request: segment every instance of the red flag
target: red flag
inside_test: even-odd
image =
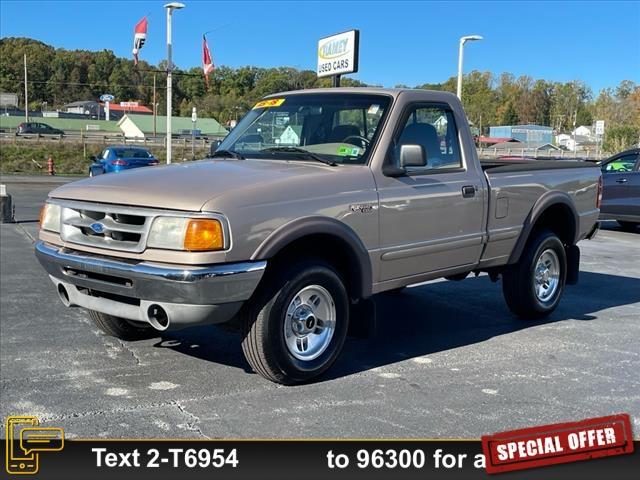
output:
[[[207,43],[205,35],[203,35],[203,69],[206,83],[208,86],[209,82],[208,75],[214,70],[214,66],[209,49]]]
[[[134,31],[134,43],[133,48],[134,64],[137,65],[138,63],[138,54],[141,48],[143,47],[146,40],[148,22],[146,16],[136,24]]]

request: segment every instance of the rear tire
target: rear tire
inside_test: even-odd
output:
[[[247,361],[254,370],[268,380],[287,385],[306,382],[322,374],[333,364],[342,349],[347,333],[349,321],[349,301],[343,281],[337,272],[329,265],[320,261],[304,261],[294,266],[271,273],[241,312],[242,332],[242,348]]]
[[[124,340],[137,340],[149,338],[156,336],[157,332],[150,326],[145,324],[134,322],[118,317],[106,314],[92,310],[88,310],[90,317],[98,328],[107,335],[115,337]]]
[[[511,311],[523,319],[538,319],[546,317],[555,310],[563,294],[567,272],[566,252],[560,239],[552,232],[545,230],[538,233],[528,241],[518,263],[511,265],[504,271],[502,281],[503,294],[507,304]]]

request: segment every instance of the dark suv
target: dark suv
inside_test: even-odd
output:
[[[28,134],[37,134],[60,135],[64,135],[64,131],[52,127],[46,124],[37,122],[24,122],[19,125],[17,131],[17,135]]]

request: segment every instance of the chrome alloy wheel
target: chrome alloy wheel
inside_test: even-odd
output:
[[[303,361],[311,361],[320,356],[328,347],[335,331],[336,315],[336,308],[332,296],[324,287],[317,285],[311,285],[302,289],[294,296],[287,309],[284,324],[284,334],[287,347],[290,353],[296,358]]]
[[[539,301],[543,302],[547,302],[553,297],[557,290],[560,282],[560,265],[559,258],[553,249],[548,249],[543,251],[538,258],[534,272],[535,294]]]

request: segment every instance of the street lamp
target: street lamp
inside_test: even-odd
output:
[[[184,3],[172,2],[163,6],[167,9],[167,112],[166,135],[166,154],[167,152],[166,159],[167,164],[170,164],[172,160],[172,130],[171,126],[172,114],[172,72],[173,68],[172,57],[172,43],[171,26],[173,10],[181,9],[185,7]]]
[[[463,55],[463,50],[464,44],[468,41],[476,41],[484,39],[479,35],[470,35],[468,36],[464,36],[460,38],[459,45],[458,71],[457,86],[457,95],[460,100],[462,93],[462,89]]]

